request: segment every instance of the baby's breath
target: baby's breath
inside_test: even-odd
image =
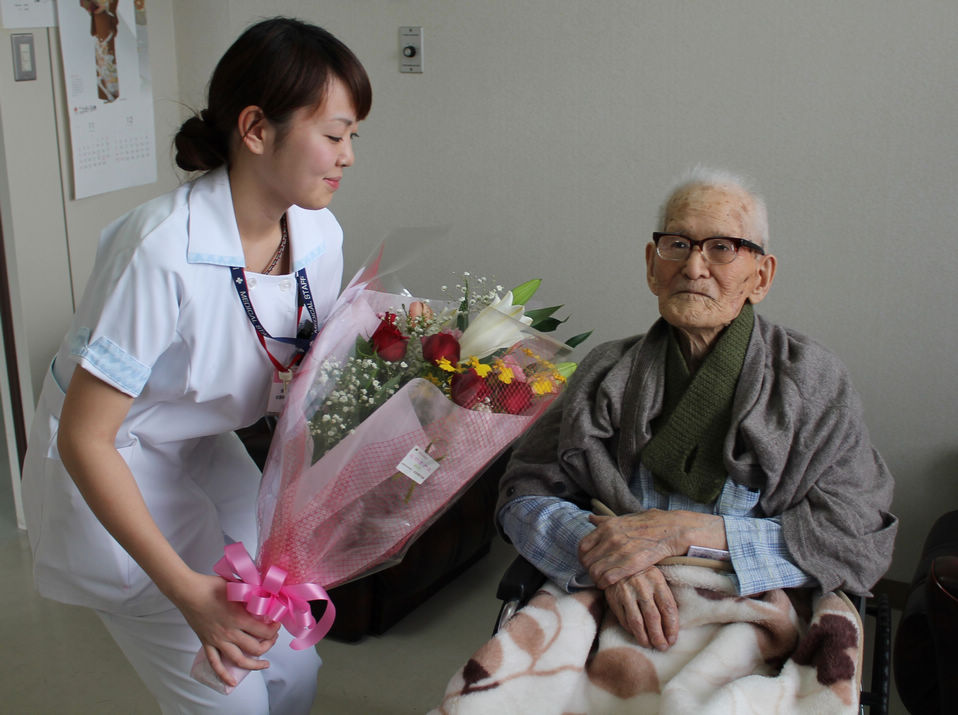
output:
[[[397,391],[402,380],[402,373],[408,370],[408,362],[393,362],[350,355],[342,364],[332,361],[326,361],[321,365],[318,377],[314,384],[310,402],[318,407],[309,423],[311,433],[314,439],[314,450],[316,454],[323,454],[344,438],[353,432],[359,424]],[[323,386],[333,387],[323,394]],[[400,380],[388,382],[398,376]]]
[[[440,287],[443,294],[458,302],[465,309],[468,314],[473,315],[494,302],[503,292],[503,287],[492,279],[482,276],[475,276],[468,272],[463,272],[463,282],[455,284],[454,291],[450,291],[449,286],[445,285]]]
[[[445,360],[445,368],[423,358],[421,339],[445,331],[457,336],[480,311],[499,300],[504,288],[493,280],[465,272],[460,282],[451,287],[445,284],[441,289],[447,300],[439,307],[424,310],[414,317],[410,315],[408,305],[395,306],[378,317],[387,321],[405,338],[406,353],[398,362],[381,359],[365,336],[357,340],[357,352],[341,361],[329,359],[321,364],[308,394],[306,412],[313,415],[308,424],[314,443],[314,458],[319,458],[343,439],[353,433],[361,423],[413,378],[421,378],[437,386],[451,399],[451,382],[455,374],[473,370],[482,377],[508,384],[518,379],[529,384],[538,396],[554,391],[562,380],[555,366],[525,348],[525,360],[517,353],[508,367],[499,357],[493,364],[472,364],[465,358],[457,365]],[[485,412],[500,412],[504,407],[487,396],[468,408]]]

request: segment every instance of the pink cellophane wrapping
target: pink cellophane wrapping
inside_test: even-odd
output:
[[[430,382],[417,378],[406,384],[350,434],[313,464],[313,441],[307,424],[323,394],[315,378],[326,359],[341,361],[352,352],[358,334],[368,338],[379,323],[381,313],[413,301],[413,297],[375,292],[360,285],[348,288],[312,346],[292,383],[286,405],[278,422],[265,468],[258,510],[261,540],[258,564],[282,566],[294,582],[317,582],[330,589],[401,558],[412,539],[436,519],[482,470],[539,416],[555,395],[539,396],[528,414],[514,415],[465,409],[455,404]],[[398,473],[397,466],[415,445],[425,450],[439,462],[439,468],[410,494],[411,479]],[[552,360],[563,345],[535,333],[521,341],[543,359]]]

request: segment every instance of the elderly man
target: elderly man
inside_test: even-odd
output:
[[[600,345],[585,358],[566,390],[519,444],[501,483],[497,512],[501,530],[524,556],[567,591],[594,585],[603,591],[610,609],[641,645],[665,650],[676,641],[679,623],[674,597],[656,563],[705,548],[729,555],[740,596],[778,588],[809,587],[866,594],[889,565],[898,520],[888,512],[892,496],[893,479],[870,442],[859,400],[843,364],[831,353],[802,334],[767,322],[752,310],[767,295],[776,272],[776,258],[767,253],[768,225],[764,201],[729,173],[697,169],[673,191],[661,210],[660,225],[645,253],[648,287],[657,298],[661,317],[646,334]],[[602,503],[618,517],[591,514],[592,499]]]

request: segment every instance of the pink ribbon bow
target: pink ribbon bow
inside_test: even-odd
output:
[[[289,647],[298,650],[315,645],[328,633],[335,619],[335,608],[324,588],[315,583],[285,584],[288,572],[277,566],[270,566],[262,577],[248,552],[242,543],[231,543],[224,548],[224,556],[214,565],[214,571],[227,581],[227,596],[230,601],[245,602],[247,611],[265,622],[279,622],[294,636]],[[312,614],[309,604],[310,600],[322,600],[328,602],[325,611],[318,623]]]

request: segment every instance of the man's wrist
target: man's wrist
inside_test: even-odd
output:
[[[679,556],[686,555],[691,547],[702,547],[726,552],[728,548],[723,516],[687,511],[682,511],[682,528],[677,531],[674,555]]]

